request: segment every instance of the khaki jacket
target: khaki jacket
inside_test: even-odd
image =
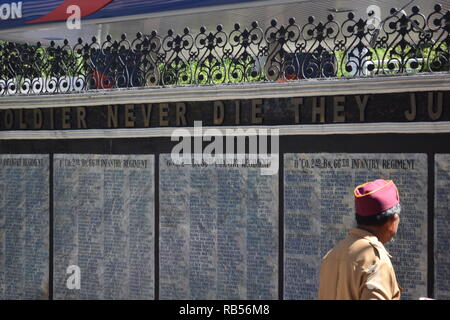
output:
[[[390,258],[391,257],[383,245],[374,235],[367,231],[357,228],[352,228],[345,239],[339,242],[336,247],[328,252],[323,259],[320,271],[320,282],[318,295],[318,299],[323,300],[396,300],[400,299],[401,290],[397,282],[395,274]]]

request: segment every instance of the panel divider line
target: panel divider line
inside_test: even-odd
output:
[[[279,277],[278,282],[278,290],[279,300],[283,300],[284,292],[284,153],[281,153],[278,158],[279,164],[278,176],[279,182],[278,180],[279,188],[279,196],[278,194],[279,199],[278,204],[279,202],[279,220],[278,224],[279,234],[279,245],[278,264],[279,268],[278,273]]]
[[[435,233],[434,226],[434,221],[435,217],[434,210],[435,182],[435,154],[430,152],[428,155],[428,202],[427,227],[428,253],[427,262],[428,266],[427,281],[427,291],[428,297],[434,297],[434,284],[435,280],[434,277],[435,271],[434,258],[434,243],[435,239],[434,234]]]
[[[154,154],[155,159],[154,164],[154,196],[155,194],[154,201],[154,224],[155,222],[154,229],[154,254],[155,252],[154,261],[154,286],[155,294],[154,299],[159,301],[159,152]]]
[[[49,300],[53,300],[53,270],[53,262],[54,258],[53,249],[53,238],[54,218],[53,195],[53,181],[54,183],[53,176],[53,162],[54,156],[52,152],[49,155],[49,277],[48,282],[49,296]]]

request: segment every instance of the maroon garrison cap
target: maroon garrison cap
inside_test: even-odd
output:
[[[355,209],[357,214],[361,216],[372,216],[389,209],[393,207],[399,203],[399,196],[397,188],[392,180],[377,179],[377,180],[365,183],[356,187],[354,191],[355,199]]]

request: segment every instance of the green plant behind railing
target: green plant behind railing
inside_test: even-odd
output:
[[[359,62],[365,66],[364,70],[359,70],[360,75],[375,75],[409,73],[432,72],[449,71],[449,53],[447,44],[444,42],[439,42],[433,45],[420,45],[414,46],[408,45],[403,47],[377,48],[370,48],[369,51],[370,56],[365,59],[362,58]],[[357,72],[354,68],[352,72],[345,70],[349,60],[349,56],[345,53],[350,51],[338,50],[334,52],[337,66],[336,73],[336,77],[354,77]],[[374,65],[373,70],[367,67],[372,64]]]

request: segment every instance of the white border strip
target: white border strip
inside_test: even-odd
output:
[[[349,79],[345,78],[325,79],[314,79],[280,83],[231,84],[204,86],[195,86],[130,88],[103,90],[96,90],[80,93],[45,95],[28,95],[0,96],[0,109],[44,108],[80,106],[93,106],[115,104],[128,104],[178,102],[246,99],[265,98],[277,98],[348,95],[381,94],[409,92],[444,91],[450,90],[450,73],[438,73],[436,74],[421,74],[398,76],[381,76],[370,78]]]
[[[207,129],[219,129],[225,137],[227,128],[230,130],[243,129],[248,136],[253,132],[258,132],[259,129],[272,130],[279,130],[279,135],[285,136],[292,135],[313,135],[358,134],[376,134],[393,133],[404,134],[443,133],[450,133],[450,122],[446,122],[436,122],[432,123],[428,122],[400,123],[365,123],[343,124],[300,125],[268,126],[242,126],[238,127],[224,126],[223,127],[213,126],[203,127],[203,135]],[[167,128],[146,128],[124,129],[99,129],[77,130],[61,130],[49,131],[45,130],[31,131],[26,130],[20,131],[0,131],[0,140],[35,140],[40,139],[44,140],[53,139],[89,139],[112,138],[147,138],[170,137],[175,129],[184,129],[189,131],[194,137],[194,128],[190,127],[169,127]],[[248,133],[246,131],[250,129],[254,129]],[[274,133],[269,131],[269,135]]]

